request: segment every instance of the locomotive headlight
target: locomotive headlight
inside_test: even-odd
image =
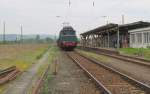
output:
[[[61,43],[65,44],[67,42],[64,41]]]

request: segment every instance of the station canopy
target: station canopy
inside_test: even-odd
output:
[[[137,22],[126,24],[120,25],[112,23],[102,26],[101,26],[97,28],[86,32],[81,34],[83,36],[85,36],[93,34],[97,34],[109,32],[114,32],[115,30],[115,32],[119,29],[120,32],[126,31],[129,32],[127,31],[140,28],[149,27],[150,25],[150,23],[148,22],[139,21]]]

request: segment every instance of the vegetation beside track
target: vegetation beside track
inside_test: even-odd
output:
[[[45,79],[42,85],[42,86],[41,90],[42,94],[49,94],[49,88],[48,90],[49,83],[52,78],[53,71],[53,67],[54,63],[57,58],[57,56],[59,53],[59,51],[57,47],[55,46],[51,46],[49,50],[49,54],[48,63],[47,63],[44,65],[39,68],[41,69],[39,69],[37,74],[39,78],[44,74],[49,65],[52,66],[49,68],[51,69],[47,71],[49,71],[45,78],[43,79]]]
[[[35,61],[41,57],[43,53],[47,50],[48,46],[48,44],[23,44],[21,45],[15,44],[11,45],[1,45],[0,50],[0,67],[1,69],[9,67],[14,65],[18,67],[21,71],[25,71],[28,68],[34,63],[35,63]]]
[[[49,49],[49,54],[48,63],[44,64],[46,65],[41,66],[38,72],[38,75],[40,76],[44,73],[43,69],[44,71],[48,66],[50,64],[55,60],[59,52],[58,53],[58,48],[54,46],[51,46]]]
[[[134,56],[141,57],[145,59],[150,60],[150,48],[120,48],[119,50],[121,54],[129,55]]]
[[[19,44],[21,45],[17,44],[8,44],[6,45],[1,45],[0,48],[0,69],[8,68],[9,67],[14,65],[22,71],[25,71],[26,70],[33,65],[36,61],[38,59],[46,52],[49,46],[49,44]],[[6,88],[8,84],[6,84],[1,86],[0,87],[0,94],[2,94],[2,93]]]
[[[79,50],[75,50],[82,54],[96,59],[101,61],[105,62],[109,61],[109,58],[105,56],[96,54],[92,52],[89,52],[81,50],[77,49]]]

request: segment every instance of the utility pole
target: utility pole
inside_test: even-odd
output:
[[[107,32],[107,37],[108,35],[107,40],[107,47],[110,48],[110,43],[109,45],[110,41],[110,36],[109,31],[105,31]],[[102,16],[105,20],[106,18],[106,25],[110,24],[109,23],[108,20],[108,16]]]
[[[95,6],[95,2],[93,0],[93,8]]]
[[[109,43],[110,41],[110,36],[109,31],[107,31],[108,37],[108,45],[107,43],[108,47],[109,49],[110,47]]]
[[[20,29],[21,30],[20,33],[21,33],[20,38],[20,42],[23,43],[23,26],[21,24]]]
[[[108,24],[108,16],[102,16],[100,17],[104,18],[105,21],[106,19],[106,24]]]
[[[6,31],[6,27],[5,24],[6,24],[4,20],[3,25],[3,43],[7,42],[6,41],[5,35]]]
[[[69,0],[69,8],[71,5],[71,1]]]
[[[57,36],[55,32],[55,42],[57,42]]]

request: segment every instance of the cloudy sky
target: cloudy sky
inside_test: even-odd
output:
[[[0,33],[2,33],[3,29],[3,23],[5,20],[6,24],[6,33],[13,34],[19,34],[20,32],[20,23],[21,25],[22,23],[23,27],[24,34],[54,34],[52,35],[58,34],[59,31],[62,27],[62,23],[65,22],[70,22],[71,25],[75,28],[78,33],[79,34],[86,31],[105,24],[108,19],[108,22],[121,23],[121,15],[125,15],[125,23],[127,23],[141,20],[146,21],[150,21],[150,0],[74,0],[70,0],[71,4],[70,8],[69,5],[69,0],[0,0]],[[93,1],[96,3],[93,7]],[[107,15],[107,18],[102,17]]]

